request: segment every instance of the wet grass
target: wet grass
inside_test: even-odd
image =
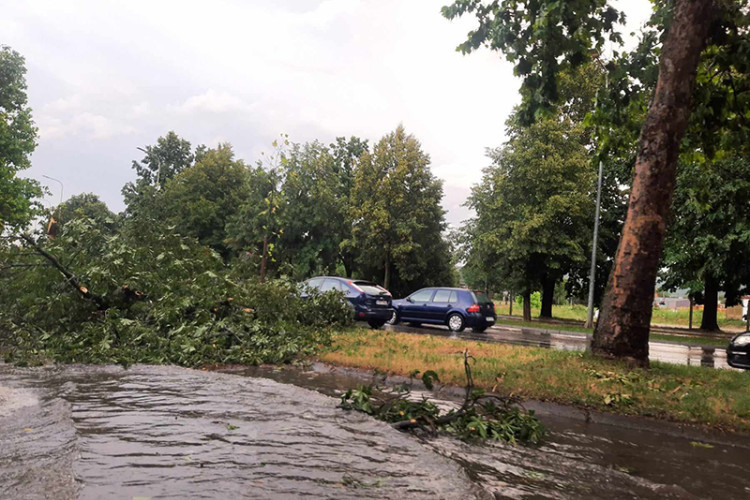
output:
[[[682,327],[689,327],[689,310],[683,310],[674,311],[666,309],[654,309],[652,315],[652,324]],[[585,305],[553,305],[552,314],[554,318],[580,321],[582,323],[586,321],[587,309]],[[722,310],[717,313],[717,320],[720,328],[728,327],[741,328],[745,327],[745,322],[737,319],[730,319],[726,318],[726,312]],[[702,310],[695,309],[693,312],[693,324],[696,329],[700,325],[702,317]],[[509,305],[504,303],[498,302],[496,305],[497,314],[509,315]],[[523,309],[514,303],[514,311],[515,315],[521,315]],[[540,308],[532,308],[532,317],[539,316]]]
[[[502,325],[541,329],[585,334],[589,335],[593,335],[593,330],[571,325],[555,323],[547,323],[539,321],[526,322],[521,320],[498,318],[496,324]],[[704,345],[725,347],[728,343],[730,334],[727,334],[727,339],[719,339],[708,337],[699,337],[651,333],[649,337],[651,341],[664,341],[695,345]]]
[[[650,369],[632,369],[624,364],[594,358],[590,354],[449,339],[443,337],[357,329],[334,336],[333,346],[319,356],[322,361],[340,365],[387,372],[407,376],[415,369],[436,371],[443,383],[459,386],[465,384],[461,353],[466,347],[476,359],[473,368],[475,384],[480,387],[535,400],[548,401],[629,415],[639,415],[684,422],[703,424],[718,428],[750,432],[750,372],[709,369],[654,362]]]

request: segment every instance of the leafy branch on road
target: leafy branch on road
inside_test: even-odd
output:
[[[410,384],[402,384],[389,391],[375,390],[372,385],[364,385],[347,391],[341,398],[340,408],[362,412],[389,423],[396,429],[415,431],[433,435],[442,430],[454,435],[463,440],[484,439],[499,440],[515,443],[520,441],[539,445],[545,434],[545,429],[532,410],[526,410],[520,406],[518,397],[486,393],[480,389],[475,388],[471,370],[471,362],[474,358],[465,349],[463,352],[464,368],[467,380],[463,402],[459,408],[443,413],[437,405],[425,397],[419,400],[412,397]],[[430,370],[423,374],[422,381],[428,390],[433,389],[433,381],[439,381],[438,373]],[[418,370],[411,374],[416,375]]]

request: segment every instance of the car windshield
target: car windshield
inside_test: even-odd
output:
[[[369,295],[387,295],[387,291],[379,287],[374,283],[363,281],[356,281],[352,283],[364,292]]]
[[[486,293],[482,291],[477,291],[473,292],[476,298],[476,303],[481,304],[487,304],[492,303],[492,302]]]

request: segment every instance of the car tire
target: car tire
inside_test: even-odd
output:
[[[370,327],[374,329],[378,329],[382,327],[385,323],[385,321],[383,320],[368,320],[368,323]]]
[[[462,315],[458,313],[453,313],[448,317],[447,322],[449,329],[454,332],[462,332],[465,328],[465,321]]]
[[[394,310],[391,317],[387,322],[390,325],[396,325],[400,322],[400,318],[398,316],[398,311]]]
[[[486,331],[487,327],[473,327],[472,330],[472,332],[477,333],[483,333]]]

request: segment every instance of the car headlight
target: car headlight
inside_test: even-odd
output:
[[[750,344],[750,332],[749,332],[738,335],[731,342],[732,345],[737,346],[743,346],[749,344]]]

